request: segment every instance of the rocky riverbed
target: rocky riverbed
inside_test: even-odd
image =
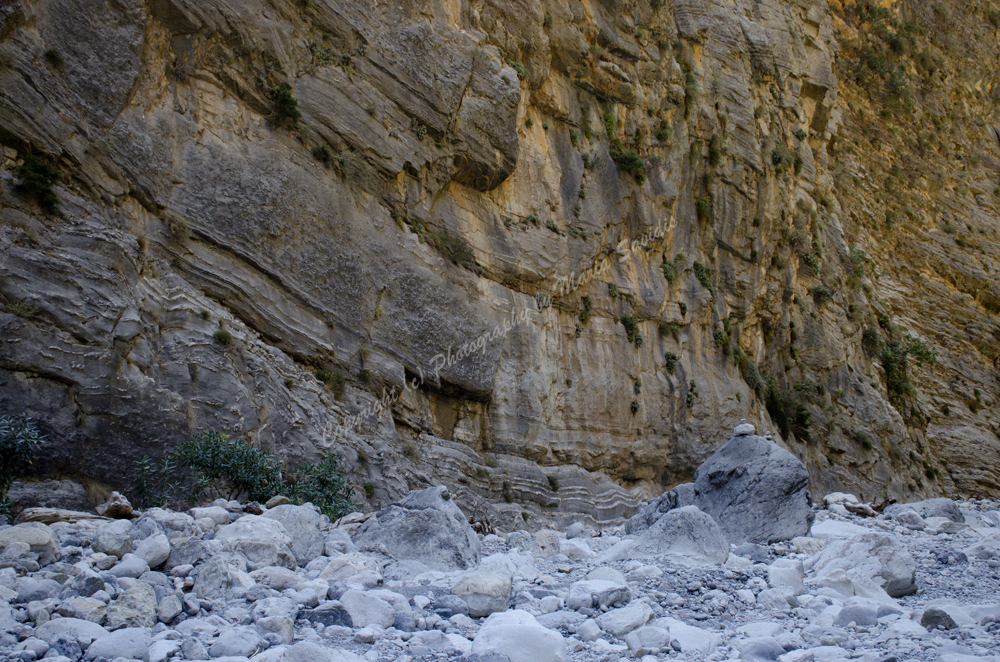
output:
[[[871,510],[850,494],[832,494],[812,505],[801,476],[805,471],[768,439],[742,433],[726,444],[697,472],[694,480],[645,505],[625,526],[597,532],[577,523],[565,529],[476,534],[443,485],[417,491],[378,513],[350,515],[332,523],[312,506],[278,505],[250,515],[255,506],[221,500],[183,513],[153,508],[126,519],[69,519],[49,524],[26,522],[0,530],[0,657],[19,661],[216,660],[227,662],[315,662],[439,660],[533,662],[620,660],[777,660],[781,662],[1000,659],[1000,503],[938,499]]]

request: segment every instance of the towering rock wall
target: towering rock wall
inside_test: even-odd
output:
[[[218,429],[245,436],[293,464],[329,448],[343,455],[355,481],[374,483],[373,507],[432,480],[453,484],[464,503],[496,502],[496,515],[581,513],[599,522],[625,517],[639,499],[689,478],[741,417],[773,431],[807,466],[817,491],[845,487],[866,494],[996,493],[1000,483],[998,396],[997,176],[1000,148],[994,7],[989,2],[869,5],[778,0],[372,2],[9,1],[0,11],[0,141],[5,149],[0,190],[2,298],[0,321],[0,409],[36,417],[52,439],[36,469],[123,484],[136,457],[161,455],[196,430]],[[58,217],[12,191],[14,169],[28,153],[61,168]],[[279,112],[282,84],[298,102],[298,123]]]

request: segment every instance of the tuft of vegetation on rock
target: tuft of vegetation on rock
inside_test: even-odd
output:
[[[61,215],[58,198],[51,188],[59,179],[61,174],[59,170],[34,154],[26,153],[23,157],[23,163],[14,169],[14,175],[19,181],[14,187],[15,192],[23,196],[33,198],[46,214]]]

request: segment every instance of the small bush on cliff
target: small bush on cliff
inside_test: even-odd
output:
[[[61,214],[58,204],[58,198],[52,190],[52,186],[59,180],[60,171],[37,156],[28,153],[23,156],[23,164],[14,168],[14,175],[21,181],[13,187],[15,192],[21,195],[33,198],[46,213],[57,215]]]
[[[276,127],[290,129],[295,128],[299,119],[301,119],[301,113],[298,108],[298,102],[293,96],[288,84],[282,83],[271,89],[270,94],[272,101],[272,121]]]
[[[619,168],[632,175],[638,185],[642,185],[645,181],[647,174],[646,163],[634,149],[627,149],[623,148],[620,142],[615,140],[609,150],[609,154],[612,159]]]
[[[38,447],[45,442],[45,438],[39,431],[34,421],[25,416],[18,417],[5,415],[0,417],[0,515],[6,516],[10,510],[10,504],[7,494],[17,472],[24,464],[30,464],[33,456]]]

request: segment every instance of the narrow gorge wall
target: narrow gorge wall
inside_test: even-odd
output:
[[[217,429],[244,436],[293,464],[331,448],[342,455],[354,481],[376,486],[365,507],[378,507],[412,487],[445,481],[471,506],[490,500],[494,518],[507,522],[525,512],[610,522],[628,514],[638,501],[689,478],[741,417],[771,431],[808,466],[814,491],[848,488],[868,497],[1000,492],[998,213],[1000,202],[1000,99],[996,2],[849,4],[777,0],[362,2],[338,1],[24,0],[0,6],[0,141],[4,149],[0,195],[0,410],[34,416],[51,439],[33,470],[127,486],[132,461],[146,453],[157,458],[196,430]],[[14,169],[30,153],[60,168],[58,216],[13,191]],[[279,85],[286,84],[302,115],[295,125],[275,110]]]

